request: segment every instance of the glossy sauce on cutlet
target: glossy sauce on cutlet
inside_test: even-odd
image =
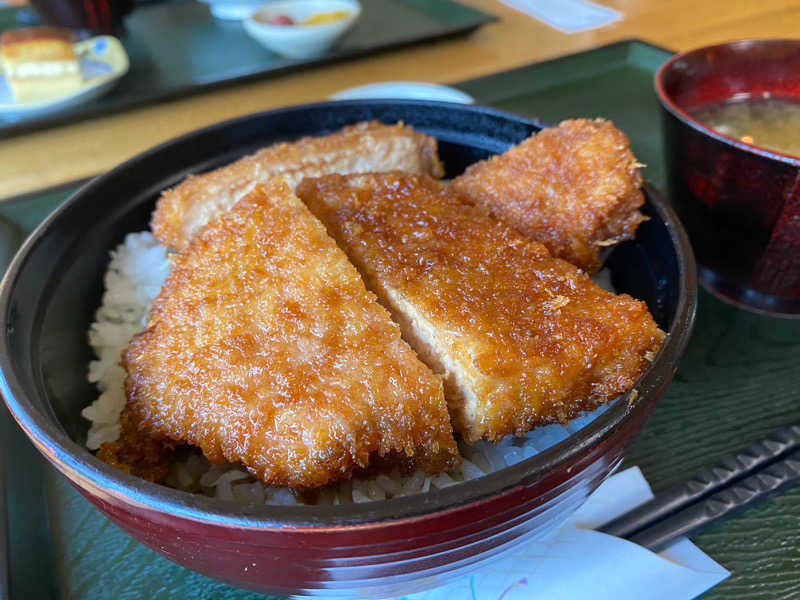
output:
[[[435,329],[440,351],[459,365],[478,400],[476,422],[451,403],[455,429],[469,442],[479,438],[496,439],[511,433],[522,434],[538,424],[563,421],[629,390],[649,363],[644,355],[659,348],[664,336],[643,304],[626,295],[617,296],[599,288],[577,267],[550,256],[546,248],[487,216],[482,209],[465,204],[456,193],[431,178],[394,173],[327,177],[304,180],[297,192],[340,243],[382,300],[397,311],[399,298],[413,309],[415,317]]]
[[[175,443],[170,440],[152,436],[140,429],[140,424],[135,414],[127,408],[122,411],[120,418],[121,431],[118,441],[103,444],[97,452],[97,457],[108,464],[128,473],[146,480],[159,483],[167,477],[170,465],[174,455]]]
[[[200,447],[211,462],[240,462],[254,475],[271,484],[311,489],[348,476],[355,470],[368,466],[371,456],[405,455],[433,474],[454,465],[458,459],[440,381],[400,338],[399,329],[375,300],[341,250],[281,180],[256,189],[229,212],[207,226],[188,249],[175,257],[173,270],[152,308],[148,330],[134,339],[125,355],[129,406],[148,431]]]

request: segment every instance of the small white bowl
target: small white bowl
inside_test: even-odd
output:
[[[268,49],[284,57],[296,59],[312,58],[325,52],[350,28],[360,15],[362,6],[355,0],[294,0],[272,2],[262,7],[243,22],[246,32],[259,43]],[[304,25],[298,24],[316,14],[336,12],[334,11],[348,11],[349,15],[333,22],[319,25]],[[281,15],[289,16],[297,25],[271,25],[270,20]]]

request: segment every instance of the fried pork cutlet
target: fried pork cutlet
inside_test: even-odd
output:
[[[181,251],[202,227],[220,214],[228,210],[258,184],[282,174],[293,189],[305,176],[318,176],[331,173],[378,172],[397,170],[442,177],[445,172],[438,157],[436,140],[401,124],[388,126],[377,122],[362,122],[331,135],[315,138],[307,137],[295,142],[273,145],[226,166],[201,175],[190,176],[179,185],[162,193],[153,214],[151,226],[154,235],[163,245]]]
[[[159,483],[167,477],[170,464],[174,455],[175,444],[168,440],[163,440],[141,431],[136,416],[126,407],[120,415],[121,432],[118,441],[102,444],[97,454],[98,458],[111,465],[125,472],[147,480]]]
[[[627,137],[606,120],[565,120],[557,127],[545,129],[507,152],[471,166],[453,181],[453,186],[471,203],[484,207],[496,218],[546,246],[553,256],[562,258],[590,272],[601,269],[601,255],[604,248],[634,237],[636,229],[645,218],[638,210],[644,203],[639,165],[631,151]]]
[[[602,290],[582,271],[563,260],[552,258],[545,247],[486,215],[481,209],[464,203],[452,189],[429,177],[395,173],[391,174],[333,175],[303,181],[296,191],[344,249],[367,282],[401,325],[404,337],[434,370],[445,375],[445,392],[455,429],[468,443],[482,438],[495,440],[512,433],[520,435],[537,425],[568,420],[579,412],[612,400],[632,387],[659,348],[664,337],[643,302]]]
[[[265,483],[311,489],[346,477],[375,458],[398,455],[435,474],[456,464],[458,459],[440,378],[432,373],[401,338],[399,328],[366,288],[357,272],[331,238],[280,178],[255,189],[232,209],[208,225],[174,261],[173,269],[153,307],[147,330],[135,337],[124,355],[128,407],[146,432],[199,447],[211,462],[239,462]]]

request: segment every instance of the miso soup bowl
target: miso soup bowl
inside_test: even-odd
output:
[[[655,75],[655,89],[661,105],[669,193],[694,247],[701,283],[721,299],[751,311],[784,317],[800,318],[800,158],[747,143],[715,131],[693,116],[698,109],[727,102],[781,98],[800,103],[800,40],[746,40],[702,48],[677,55],[663,65]]]
[[[696,304],[696,281],[691,248],[671,208],[651,189],[644,210],[651,219],[642,225],[635,240],[618,246],[609,259],[614,286],[647,302],[658,323],[669,334],[661,351],[633,390],[587,426],[545,452],[487,476],[437,491],[389,500],[337,506],[247,506],[178,491],[129,476],[99,461],[83,446],[88,425],[79,413],[97,394],[85,378],[91,354],[85,336],[101,295],[108,254],[130,232],[146,229],[159,192],[188,175],[220,166],[262,146],[307,135],[327,134],[355,122],[374,119],[389,123],[402,121],[437,138],[450,177],[472,162],[503,151],[538,129],[526,119],[474,106],[416,101],[354,101],[301,106],[253,115],[200,130],[148,151],[84,186],[41,224],[14,258],[0,289],[0,312],[5,325],[0,341],[0,388],[11,413],[42,454],[102,513],[137,540],[179,564],[235,586],[277,595],[394,597],[443,584],[522,543],[551,533],[611,474],[668,387],[690,336]]]

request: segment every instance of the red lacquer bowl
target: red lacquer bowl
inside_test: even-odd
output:
[[[670,196],[689,235],[698,262],[700,279],[707,289],[722,299],[746,309],[778,316],[800,318],[800,158],[751,145],[712,130],[691,116],[699,108],[732,100],[771,97],[791,99],[800,103],[800,40],[768,40],[764,41],[740,41],[703,48],[675,56],[661,67],[655,76],[655,86],[661,105]]]
[[[343,506],[242,506],[155,485],[124,474],[97,460],[83,445],[87,426],[78,413],[96,395],[85,376],[90,354],[85,335],[100,297],[108,253],[128,232],[146,229],[158,192],[188,174],[218,166],[260,146],[305,135],[327,133],[359,120],[403,121],[437,137],[451,177],[476,160],[508,148],[538,128],[521,118],[477,107],[424,102],[372,101],[334,103],[283,109],[225,123],[185,136],[141,155],[83,187],[37,229],[14,260],[0,288],[0,313],[6,325],[0,340],[0,388],[13,415],[38,448],[97,508],[133,537],[175,562],[233,585],[274,594],[387,597],[401,595],[442,584],[528,539],[542,536],[559,526],[618,465],[623,455],[669,385],[689,338],[696,304],[696,279],[690,246],[672,210],[650,189],[645,210],[651,219],[641,226],[636,241],[618,246],[609,259],[615,286],[647,302],[658,323],[670,333],[662,350],[630,394],[576,434],[543,453],[491,475],[439,491],[390,500]]]

